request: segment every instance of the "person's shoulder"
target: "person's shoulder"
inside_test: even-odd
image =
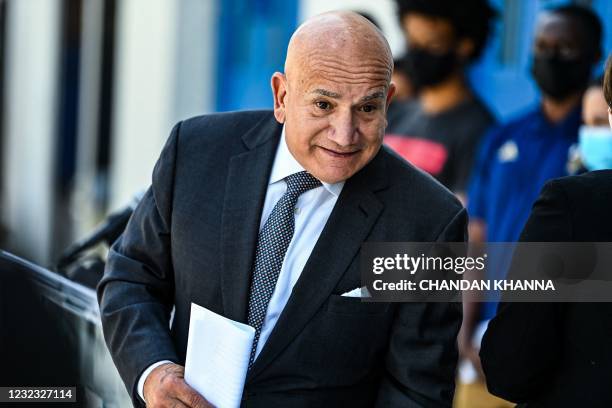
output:
[[[466,104],[466,108],[469,113],[473,118],[477,118],[478,121],[485,123],[489,125],[492,125],[497,122],[495,116],[486,104],[477,96],[473,96],[471,100]]]
[[[245,146],[243,137],[261,124],[276,122],[272,111],[237,111],[202,115],[183,120],[176,125],[173,131],[174,136],[171,140],[176,146],[177,160],[186,165],[199,165],[205,161],[212,163],[220,163],[225,161],[235,154],[244,151]]]
[[[540,207],[566,213],[571,226],[568,230],[572,231],[571,240],[580,241],[612,241],[612,221],[609,204],[612,200],[612,170],[601,170],[574,176],[569,176],[551,180],[543,187],[537,203]]]
[[[527,127],[528,128],[540,115],[538,108],[532,108],[510,118],[508,121],[501,123],[494,124],[489,130],[485,136],[484,140],[487,150],[496,149],[507,141],[522,135]]]
[[[604,203],[608,203],[610,198],[612,198],[612,170],[602,170],[589,172],[578,175],[563,177],[555,179],[550,181],[545,188],[563,193],[569,201],[578,203],[595,198]]]
[[[502,124],[498,125],[499,131],[512,132],[530,125],[539,119],[542,115],[541,110],[539,106],[533,106],[525,110],[520,112],[510,117],[508,121]]]
[[[248,130],[263,120],[269,119],[274,116],[272,110],[251,110],[249,111],[237,111],[214,113],[206,114],[193,117],[183,120],[180,124],[180,128],[181,134],[192,134],[207,135],[216,134],[239,133],[240,130]]]
[[[461,210],[463,206],[452,192],[430,175],[419,169],[398,155],[392,150],[384,146],[381,148],[386,164],[387,172],[390,188],[394,197],[399,198],[398,202],[405,204],[409,202],[417,203],[426,208],[439,211],[443,209],[451,213],[455,213]]]
[[[242,139],[250,130],[255,128],[261,123],[268,121],[275,121],[272,110],[260,110],[258,111],[240,111],[216,113],[202,115],[183,120],[176,125],[179,150],[183,152],[189,152],[196,154],[204,149],[210,151],[223,150],[230,151],[239,146],[242,146]]]

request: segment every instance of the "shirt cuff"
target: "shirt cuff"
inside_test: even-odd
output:
[[[173,362],[169,360],[163,360],[152,364],[144,371],[140,377],[140,378],[137,385],[137,392],[140,398],[146,403],[145,399],[144,398],[144,384],[149,374],[157,367],[163,364],[169,363]]]

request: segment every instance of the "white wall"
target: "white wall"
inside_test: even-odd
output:
[[[9,246],[11,250],[27,256],[37,263],[48,264],[50,255],[53,194],[52,190],[53,158],[56,146],[55,140],[57,96],[59,22],[60,0],[10,0],[7,4],[7,29],[5,111],[5,151],[2,160],[4,181],[3,200],[3,223],[9,230]]]
[[[73,194],[70,213],[73,230],[73,239],[79,239],[89,233],[100,220],[101,216],[98,202],[96,198],[96,164],[99,123],[99,108],[101,88],[100,77],[102,69],[103,23],[105,0],[83,0],[82,18],[81,51],[79,82],[79,91],[77,161],[77,166],[75,174],[75,189]]]
[[[113,209],[128,203],[134,193],[145,188],[150,182],[151,170],[172,126],[173,90],[172,81],[175,69],[174,50],[176,27],[176,7],[173,1],[165,0],[122,0],[117,3],[117,30],[116,41],[115,92],[112,136],[111,205]]]
[[[349,10],[366,12],[372,15],[380,25],[389,43],[394,56],[400,56],[403,52],[405,44],[403,35],[398,22],[395,6],[395,1],[391,0],[301,0],[298,15],[298,21],[301,22],[310,17],[327,11],[338,10]]]
[[[150,184],[152,169],[173,125],[179,120],[211,109],[214,98],[214,54],[216,25],[215,2],[196,0],[120,0],[118,4],[114,113],[111,186],[111,210],[127,204],[135,193],[146,188]]]

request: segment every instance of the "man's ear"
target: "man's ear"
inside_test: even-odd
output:
[[[385,112],[387,112],[390,104],[394,95],[396,91],[396,87],[394,83],[392,81],[389,86],[386,98],[386,107]]]
[[[286,76],[279,72],[275,72],[271,78],[271,86],[273,95],[274,103],[274,115],[276,119],[279,123],[284,123],[286,118],[285,104],[285,100],[287,93],[287,85]]]
[[[457,53],[463,62],[469,60],[473,53],[475,48],[474,40],[467,38],[463,38],[459,40],[457,48]]]

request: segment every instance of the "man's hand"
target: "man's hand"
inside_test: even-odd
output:
[[[166,363],[155,368],[147,377],[144,384],[143,392],[146,402],[147,407],[158,408],[164,408],[168,407],[175,408],[215,408],[209,402],[186,383],[184,379],[184,367],[180,365],[172,363]]]

